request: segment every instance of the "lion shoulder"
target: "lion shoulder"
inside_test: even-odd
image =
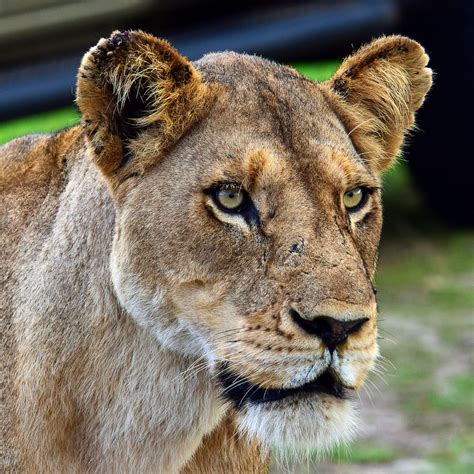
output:
[[[0,147],[0,198],[2,210],[2,224],[3,234],[8,237],[6,244],[10,246],[16,245],[25,227],[35,215],[35,211],[41,206],[47,196],[51,196],[57,193],[62,187],[66,176],[67,164],[67,158],[70,154],[69,148],[76,142],[75,137],[80,130],[76,127],[54,134],[30,135],[15,139]]]

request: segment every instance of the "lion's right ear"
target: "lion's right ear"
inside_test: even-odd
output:
[[[177,141],[197,119],[203,110],[208,88],[202,83],[199,74],[188,60],[182,56],[165,41],[139,31],[115,32],[107,39],[103,39],[84,56],[78,74],[76,100],[83,117],[83,125],[86,130],[89,151],[93,160],[113,186],[132,174],[141,173],[156,162],[167,148]],[[153,130],[153,139],[145,136],[149,130]]]
[[[384,171],[394,160],[401,148],[408,131],[414,127],[415,116],[432,84],[432,70],[426,67],[429,59],[422,46],[415,41],[405,37],[396,35],[378,39],[360,49],[353,55],[345,59],[333,77],[323,85],[329,91],[328,98],[334,105],[346,127],[356,148],[367,163],[377,173]]]

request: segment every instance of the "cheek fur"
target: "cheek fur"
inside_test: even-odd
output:
[[[110,261],[111,276],[115,293],[121,305],[137,324],[151,332],[156,339],[167,348],[189,356],[204,355],[208,353],[206,341],[193,331],[191,326],[186,326],[181,323],[179,316],[169,310],[170,303],[166,292],[157,281],[148,284],[141,278],[139,269],[130,264],[127,254],[121,246],[119,238],[114,243]]]

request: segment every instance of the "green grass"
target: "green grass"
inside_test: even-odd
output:
[[[398,242],[391,239],[387,246],[383,245],[380,266],[384,269],[377,274],[377,284],[381,292],[381,304],[396,304],[399,309],[407,305],[412,308],[414,304],[420,314],[428,306],[439,311],[446,311],[454,307],[460,309],[474,308],[474,293],[472,289],[472,282],[474,278],[473,262],[474,256],[474,234],[469,231],[455,231],[447,232],[443,230],[431,235],[427,238],[418,231],[418,235],[408,236]]]
[[[443,412],[463,409],[467,411],[471,410],[471,414],[474,418],[474,400],[473,396],[474,392],[474,378],[467,374],[464,375],[453,377],[447,385],[446,389],[443,393],[438,392],[430,393],[429,396],[431,407],[435,410]]]
[[[474,471],[474,435],[471,433],[463,436],[455,436],[451,438],[441,450],[432,456],[430,460],[432,461],[434,465],[433,469],[425,474],[472,474]]]
[[[377,284],[386,288],[390,291],[416,284],[425,291],[431,291],[433,295],[438,291],[449,288],[451,283],[457,275],[472,272],[472,262],[469,257],[473,258],[473,247],[472,234],[468,232],[452,232],[441,234],[424,241],[417,239],[410,242],[405,242],[405,247],[396,255],[384,256],[384,272],[377,277]],[[402,258],[412,253],[411,259]],[[463,285],[456,285],[458,288]]]
[[[79,122],[79,115],[75,107],[72,106],[60,109],[29,116],[4,122],[0,124],[0,145],[5,143],[16,137],[28,134],[37,133],[48,133],[53,132],[65,127],[73,125]]]
[[[379,445],[372,443],[368,444],[363,442],[354,442],[349,448],[343,447],[339,447],[333,450],[329,456],[332,462],[339,463],[374,464],[387,463],[395,460],[400,455],[397,451],[389,446]]]
[[[331,60],[327,61],[323,61],[316,63],[296,63],[291,65],[296,69],[302,74],[312,80],[317,81],[323,81],[331,77],[336,71],[340,64],[340,61]]]

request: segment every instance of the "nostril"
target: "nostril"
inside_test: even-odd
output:
[[[320,317],[310,322],[313,332],[316,334],[324,341],[332,337],[333,335],[333,328],[329,322],[327,321],[325,317]]]
[[[350,334],[358,332],[364,325],[369,319],[370,318],[361,318],[359,319],[345,322],[346,324],[346,328],[347,334]]]
[[[315,334],[320,336],[319,332],[320,330],[319,326],[312,321],[302,318],[298,312],[292,308],[288,311],[293,321],[302,329],[306,332],[310,334]]]
[[[295,323],[302,329],[309,334],[315,335],[325,341],[333,337],[334,333],[334,328],[330,320],[333,319],[326,316],[320,316],[316,318],[311,320],[303,318],[296,310],[290,309],[289,313]]]

